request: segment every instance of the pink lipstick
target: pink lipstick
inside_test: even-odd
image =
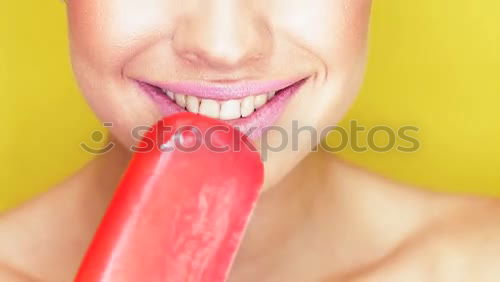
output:
[[[138,85],[155,101],[162,115],[167,116],[180,112],[186,111],[222,120],[236,127],[246,135],[253,139],[260,137],[266,129],[278,120],[285,108],[288,102],[306,81],[307,78],[265,81],[246,81],[234,83],[212,83],[203,81],[195,82],[170,82],[162,83],[138,81]]]
[[[245,81],[228,84],[215,84],[203,81],[197,82],[178,82],[156,83],[147,83],[162,89],[177,93],[185,93],[202,98],[221,100],[237,99],[252,95],[256,95],[281,90],[286,88],[301,80],[302,79],[291,79],[287,80],[263,81],[262,82],[256,81]]]

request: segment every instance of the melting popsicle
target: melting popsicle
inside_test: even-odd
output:
[[[225,123],[205,117],[188,113],[181,113],[161,120],[147,133],[139,144],[126,172],[100,225],[81,265],[75,282],[221,282],[226,281],[237,250],[258,197],[263,178],[263,166],[259,155],[245,136]]]

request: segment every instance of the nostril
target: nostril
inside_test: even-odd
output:
[[[259,61],[264,59],[265,55],[262,53],[258,53],[254,55],[249,58],[250,61]]]
[[[191,52],[184,52],[181,56],[182,58],[191,63],[195,63],[199,61],[200,60],[199,56],[195,53]]]
[[[264,54],[260,52],[253,52],[244,46],[236,46],[228,42],[226,45],[220,44],[213,44],[205,43],[205,47],[193,46],[190,48],[186,48],[182,52],[178,52],[178,55],[186,61],[193,64],[210,67],[215,69],[220,68],[222,69],[243,67],[245,65],[261,60],[264,56]]]

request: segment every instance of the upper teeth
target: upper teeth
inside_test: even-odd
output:
[[[274,97],[275,91],[254,96],[248,96],[244,98],[231,100],[219,101],[212,99],[204,99],[189,95],[171,92],[167,90],[163,90],[164,93],[178,105],[190,112],[197,113],[210,117],[225,120],[237,119],[241,117],[246,117],[252,114],[257,109],[261,107]]]

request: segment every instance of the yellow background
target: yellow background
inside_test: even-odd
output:
[[[358,153],[347,151],[342,153],[343,157],[395,179],[441,191],[468,192],[500,196],[500,176],[498,162],[500,158],[500,24],[500,0],[462,0],[448,1],[426,0],[413,1],[391,0],[375,0],[368,73],[361,95],[346,120],[355,119],[365,126],[383,124],[395,127],[413,125],[421,128],[417,135],[421,143],[421,149],[414,153],[401,153],[394,150],[387,153]],[[99,124],[80,96],[73,80],[68,59],[64,5],[62,1],[25,0],[21,1],[4,1],[0,10],[0,151],[0,210],[11,207],[46,189],[80,167],[92,157],[80,149],[79,142],[89,140],[92,131],[99,128]]]

